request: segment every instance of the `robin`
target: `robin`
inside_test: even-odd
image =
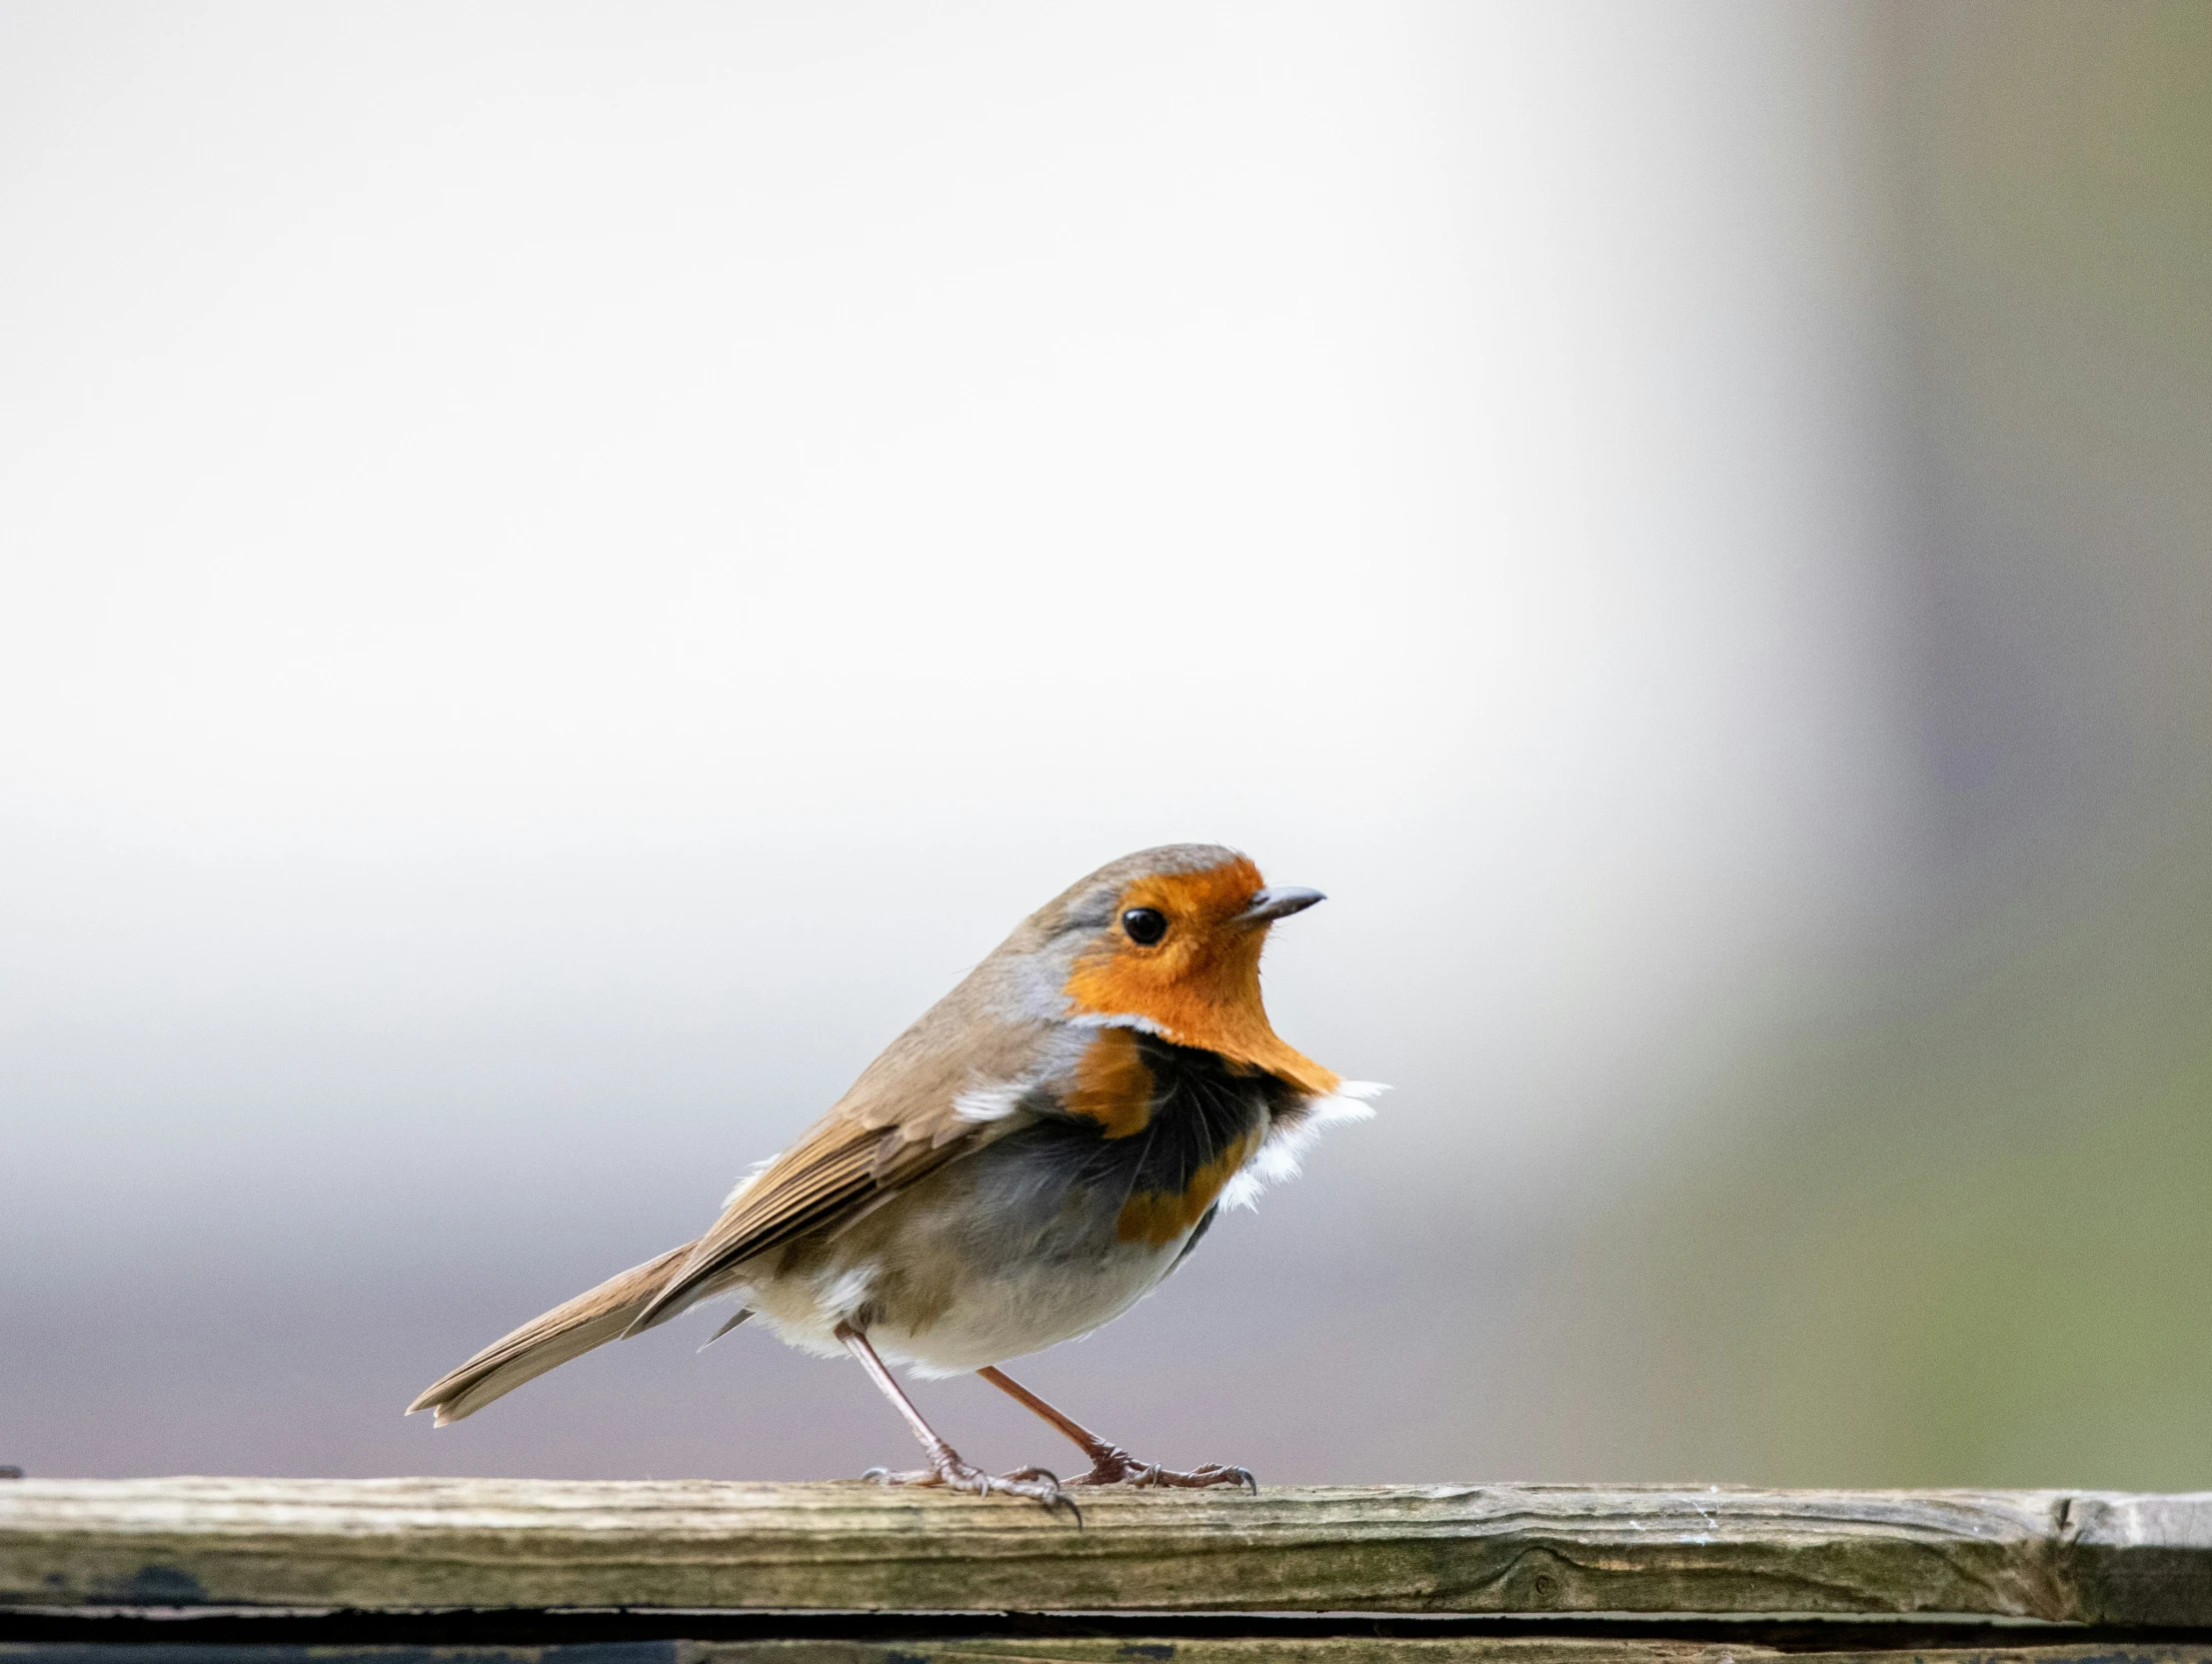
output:
[[[926,1377],[976,1371],[1082,1447],[1092,1466],[1071,1484],[1197,1487],[1253,1482],[1244,1468],[1209,1464],[1184,1473],[1138,1461],[1014,1381],[997,1364],[1085,1334],[1124,1311],[1186,1258],[1223,1206],[1249,1205],[1264,1181],[1294,1174],[1299,1154],[1323,1125],[1367,1116],[1376,1086],[1345,1082],[1277,1037],[1263,1009],[1257,968],[1270,924],[1324,899],[1317,890],[1267,886],[1249,858],[1216,844],[1176,844],[1140,850],[1096,870],[1040,909],[881,1054],[798,1141],[739,1182],[708,1233],[606,1281],[505,1336],[429,1387],[410,1407],[451,1423],[587,1349],[655,1327],[706,1298],[735,1295],[740,1307],[711,1339],[756,1316],[789,1344],[827,1357],[849,1352],[901,1412],[928,1455],[923,1471],[871,1474],[888,1482],[1016,1493],[1056,1506],[1067,1501],[1058,1478],[1040,1467],[994,1476],[967,1463],[925,1420],[890,1372],[895,1363]]]

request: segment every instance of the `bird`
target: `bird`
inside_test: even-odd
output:
[[[1020,1384],[1000,1364],[1091,1332],[1129,1308],[1185,1260],[1223,1208],[1250,1204],[1267,1182],[1295,1175],[1306,1147],[1326,1125],[1369,1117],[1379,1084],[1345,1081],[1276,1035],[1260,998],[1260,953],[1272,925],[1325,899],[1317,889],[1269,886],[1248,856],[1220,844],[1182,843],[1146,848],[1101,866],[1032,913],[942,999],[897,1037],[795,1142],[741,1179],[706,1233],[609,1279],[495,1341],[423,1391],[409,1407],[446,1426],[589,1349],[654,1328],[707,1298],[735,1296],[738,1307],[710,1340],[753,1318],[803,1352],[854,1358],[902,1415],[926,1454],[922,1469],[866,1474],[886,1483],[1008,1493],[1071,1508],[1066,1486],[1258,1487],[1244,1466],[1210,1463],[1182,1471],[1139,1460]],[[925,1379],[974,1372],[1068,1436],[1092,1464],[1066,1483],[1046,1467],[992,1475],[967,1461],[927,1422],[892,1372],[896,1364]]]

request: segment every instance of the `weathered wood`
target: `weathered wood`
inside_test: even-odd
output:
[[[1341,1664],[1352,1655],[1362,1664],[1902,1664],[1897,1653],[1876,1651],[1805,1653],[1736,1644],[1688,1645],[1649,1640],[1544,1641],[1523,1638],[1383,1639],[1183,1639],[1132,1644],[1124,1640],[999,1640],[988,1637],[914,1643],[760,1642],[704,1645],[682,1642],[686,1656],[671,1664],[989,1664],[1028,1660],[1064,1664]],[[2131,1649],[2122,1656],[2108,1645],[1915,1651],[1912,1664],[2209,1664],[2212,1647],[2169,1645]]]
[[[1651,1640],[1480,1638],[1175,1639],[1132,1643],[1122,1639],[1005,1639],[973,1637],[935,1641],[883,1643],[807,1641],[715,1644],[679,1643],[670,1664],[1341,1664],[1352,1655],[1362,1664],[1902,1664],[1899,1653],[1876,1651],[1804,1653],[1730,1643],[1692,1645]],[[2212,1664],[2212,1646],[2167,1645],[2133,1648],[2117,1656],[2110,1644],[2099,1645],[1915,1651],[1912,1664]]]
[[[1086,1498],[1082,1531],[1025,1502],[839,1484],[563,1483],[436,1479],[313,1481],[180,1478],[136,1481],[14,1481],[0,1489],[0,1602],[59,1609],[122,1602],[376,1609],[626,1607],[885,1610],[1362,1611],[1382,1613],[1953,1614],[2103,1625],[2212,1625],[2212,1497],[2139,1497],[2048,1492],[1806,1492],[1502,1486],[1272,1490],[1261,1495],[1106,1493]]]
[[[1413,1639],[1167,1639],[998,1638],[986,1636],[880,1642],[813,1640],[726,1643],[668,1642],[543,1648],[290,1646],[245,1649],[236,1655],[245,1664],[2212,1664],[2212,1647],[2174,1644],[2023,1646],[1913,1651],[1794,1652],[1737,1644],[1688,1645],[1649,1640]],[[89,1645],[23,1646],[0,1644],[0,1664],[228,1664],[201,1647]]]

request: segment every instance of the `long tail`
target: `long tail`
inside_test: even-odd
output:
[[[408,1413],[434,1408],[438,1427],[457,1421],[526,1382],[583,1353],[622,1335],[691,1255],[695,1243],[686,1243],[613,1277],[513,1331],[434,1383],[409,1406]],[[655,1313],[649,1328],[676,1315],[686,1302]]]

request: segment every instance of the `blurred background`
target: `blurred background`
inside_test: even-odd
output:
[[[398,1413],[420,1386],[521,1319],[703,1228],[735,1174],[785,1141],[1023,914],[1100,861],[1162,839],[1219,839],[1332,900],[1275,932],[1267,983],[1277,1028],[1333,1068],[1396,1088],[1125,1319],[1019,1372],[1150,1459],[1246,1461],[1266,1480],[1626,1480],[2212,1487],[2212,6],[2125,0],[1428,4],[156,6],[4,3],[0,40],[0,1458],[34,1472],[827,1477],[912,1454],[861,1372],[691,1319],[572,1364],[450,1431]],[[1072,1456],[979,1382],[918,1389],[956,1444],[994,1467]]]

